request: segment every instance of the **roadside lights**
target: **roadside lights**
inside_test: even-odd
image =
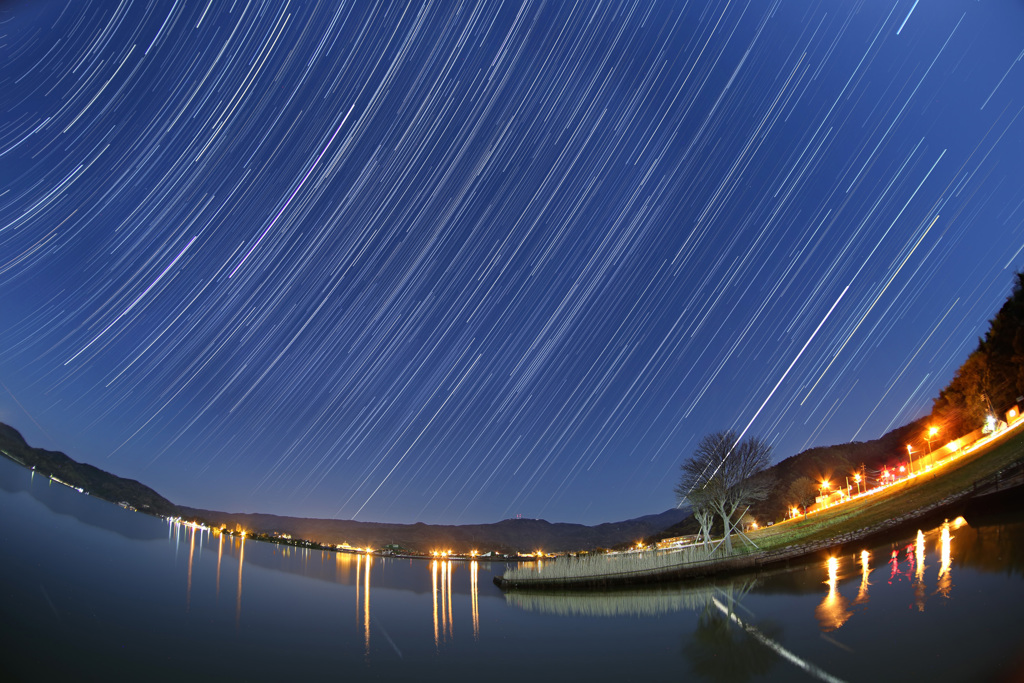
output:
[[[854,479],[858,489],[858,494],[862,493],[861,492],[861,485],[860,487],[861,480],[861,476],[858,472],[854,474]]]
[[[928,453],[932,452],[931,451],[931,443],[939,431],[939,428],[934,426],[930,426],[925,437],[926,441],[928,444]]]
[[[908,456],[908,457],[910,461],[911,470],[913,469],[912,448],[910,444],[907,444]],[[931,429],[935,429],[933,426]],[[930,441],[929,444],[930,446]]]

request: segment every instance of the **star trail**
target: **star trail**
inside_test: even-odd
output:
[[[594,524],[670,508],[679,464],[705,433],[729,428],[766,438],[779,460],[811,446],[872,439],[927,412],[1005,298],[1024,257],[1024,5],[1010,0],[621,2],[79,2],[7,2],[0,13],[0,417],[37,444],[148,484],[177,503],[206,508],[378,521],[458,523],[495,521],[515,515]]]

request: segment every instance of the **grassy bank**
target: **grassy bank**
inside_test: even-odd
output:
[[[1024,430],[1017,430],[1003,439],[983,447],[943,467],[900,482],[878,492],[806,516],[760,529],[750,534],[751,539],[763,550],[823,540],[873,528],[892,520],[922,513],[953,498],[967,497],[999,472],[1024,460]]]
[[[1008,472],[1020,470],[1024,464],[1024,429],[1018,429],[947,464],[872,493],[809,515],[762,528],[748,534],[757,550],[736,538],[734,555],[709,557],[697,550],[636,553],[607,557],[566,558],[508,570],[496,583],[505,588],[523,587],[578,588],[667,580],[756,569],[769,564],[797,559],[828,547],[860,539],[935,512],[985,491]]]

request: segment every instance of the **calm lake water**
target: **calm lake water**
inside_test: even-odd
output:
[[[940,681],[1021,680],[1024,676],[1024,511],[989,513],[909,534],[906,538],[768,575],[735,578],[712,585],[680,585],[597,594],[503,594],[491,581],[505,564],[404,560],[300,550],[195,531],[85,496],[0,459],[4,680],[381,680],[436,680],[484,676],[488,680],[755,680]]]

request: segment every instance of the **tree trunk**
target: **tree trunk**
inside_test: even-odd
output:
[[[723,533],[724,547],[726,554],[732,554],[731,531],[731,515],[727,513],[724,507],[719,507],[719,513],[723,522]]]

